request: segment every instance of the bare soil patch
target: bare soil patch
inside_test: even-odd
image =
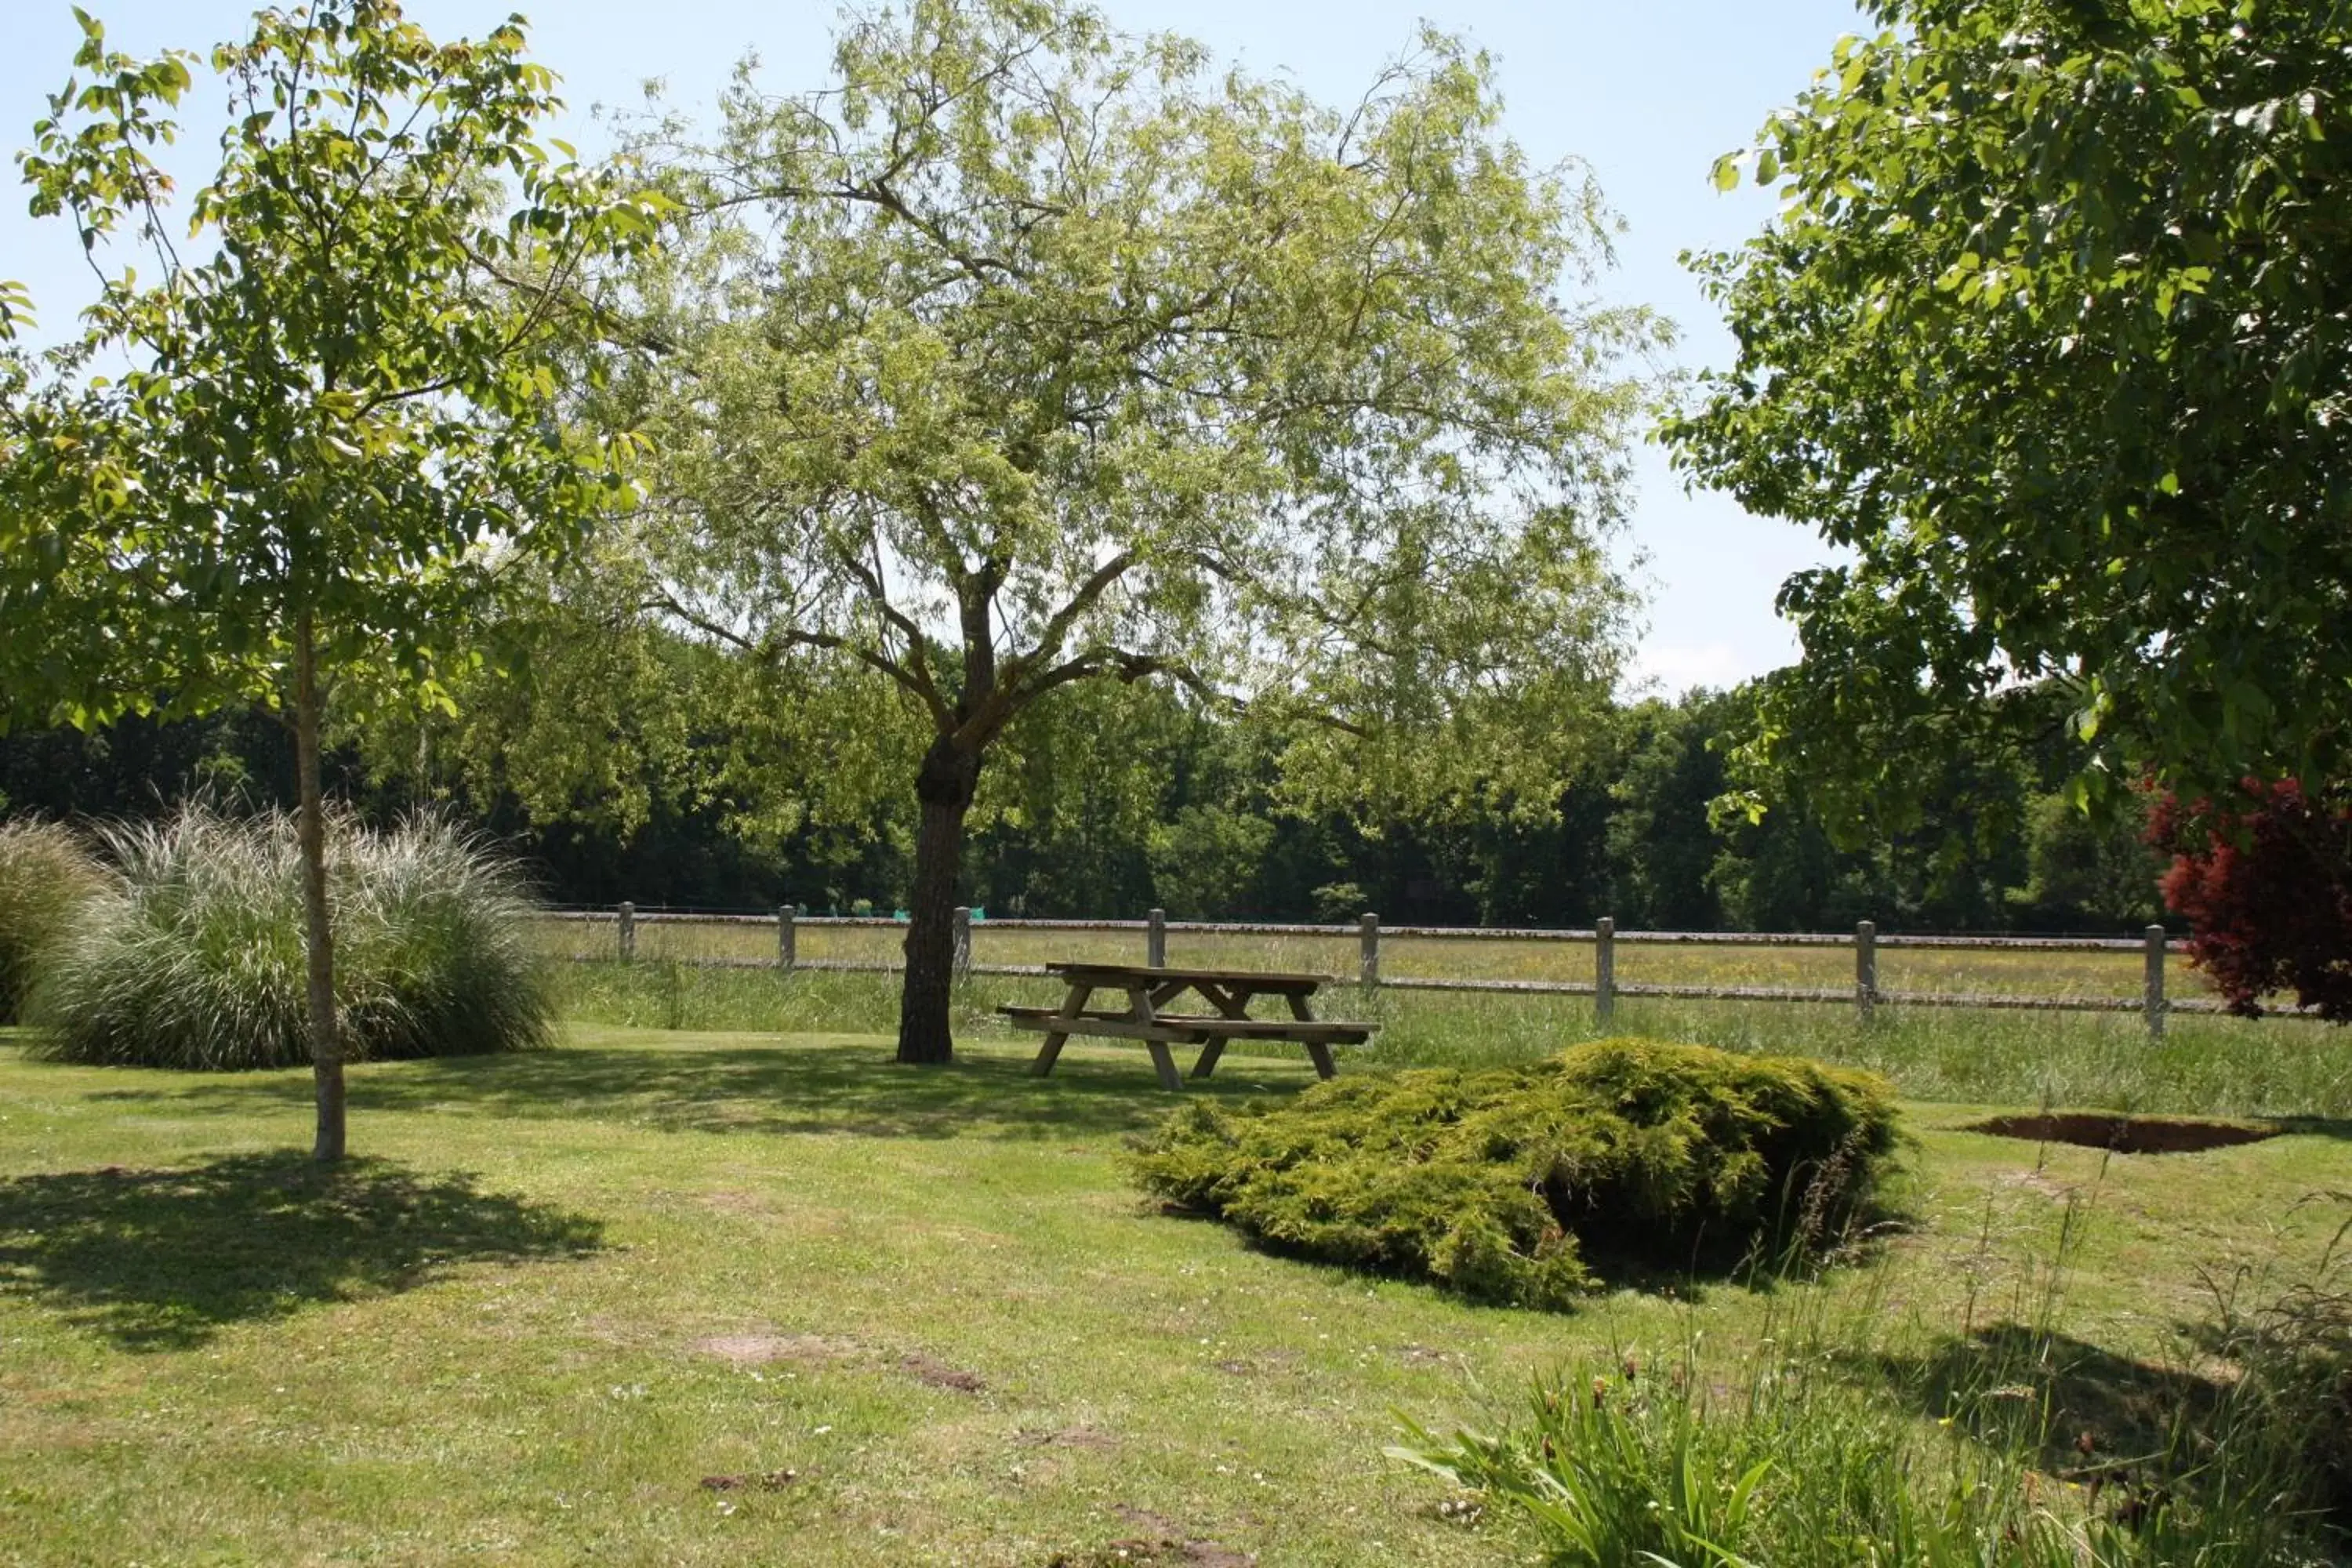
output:
[[[2279,1129],[2196,1119],[2084,1113],[2050,1113],[1995,1117],[1962,1130],[2039,1142],[2061,1142],[2125,1153],[2189,1153],[2258,1142],[2279,1135]]]
[[[782,1490],[798,1479],[798,1471],[788,1468],[761,1474],[748,1475],[721,1474],[703,1477],[698,1484],[704,1489],[719,1492],[756,1489],[771,1491]]]
[[[976,1374],[955,1368],[927,1355],[919,1352],[903,1355],[898,1363],[901,1370],[927,1386],[975,1394],[985,1391],[986,1384]]]
[[[1118,1440],[1114,1435],[1081,1426],[1055,1431],[1024,1431],[1016,1435],[1015,1442],[1024,1447],[1076,1448],[1092,1450],[1108,1450],[1117,1446]]]
[[[1125,1523],[1143,1532],[1086,1552],[1058,1553],[1049,1560],[1048,1568],[1255,1568],[1255,1555],[1214,1542],[1186,1537],[1175,1522],[1150,1510],[1121,1505],[1113,1510]]]
[[[858,1347],[850,1342],[812,1334],[745,1333],[711,1336],[696,1341],[693,1347],[699,1353],[713,1356],[742,1368],[786,1362],[803,1364],[816,1364],[846,1359],[858,1354]]]

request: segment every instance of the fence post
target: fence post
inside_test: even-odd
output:
[[[1606,1029],[1616,1016],[1616,921],[1603,913],[1597,921],[1592,921],[1592,1022]]]
[[[1166,917],[1164,909],[1154,908],[1148,911],[1146,966],[1153,968],[1165,968],[1167,961],[1166,931]]]
[[[2165,927],[2150,924],[2144,932],[2145,951],[2144,1015],[2150,1045],[2159,1044],[2164,1040],[2168,1008],[2165,989],[2165,969],[2168,938]]]
[[[1380,984],[1380,922],[1377,913],[1366,912],[1360,919],[1360,978],[1361,985],[1369,989]]]
[[[635,950],[635,910],[633,901],[623,901],[617,907],[617,954],[622,963],[634,960]]]
[[[953,910],[953,970],[958,980],[969,977],[971,963],[971,911],[969,907],[960,906]]]
[[[1873,921],[1864,920],[1857,922],[1855,936],[1856,977],[1855,982],[1856,1002],[1859,1019],[1864,1026],[1872,1022],[1877,994],[1877,975],[1875,953],[1876,927]]]
[[[1595,1014],[1597,1026],[1606,1029],[1612,1022],[1616,990],[1613,951],[1615,931],[1613,918],[1602,917],[1596,921],[1595,939]]]
[[[778,910],[778,967],[789,973],[796,965],[796,931],[797,907],[792,904],[783,904]]]

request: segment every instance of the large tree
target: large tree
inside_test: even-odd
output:
[[[187,55],[139,62],[111,52],[89,16],[77,69],[20,159],[35,213],[72,222],[100,274],[100,293],[74,338],[16,388],[0,440],[0,718],[96,724],[127,710],[183,714],[259,700],[285,717],[297,751],[319,1159],[340,1159],[346,1142],[320,765],[320,731],[329,712],[441,700],[463,626],[517,559],[565,548],[589,521],[628,494],[631,438],[588,439],[559,417],[555,370],[585,268],[649,243],[659,206],[536,142],[533,128],[559,107],[551,73],[526,58],[520,26],[509,23],[477,41],[436,45],[387,0],[322,0],[311,8],[259,12],[249,40],[214,51],[231,111],[216,172],[180,218],[169,215],[171,183],[151,156],[191,78]],[[142,245],[153,271],[104,270],[114,240]]]
[[[2243,777],[2352,778],[2352,12],[2329,0],[1880,0],[1878,37],[1847,39],[1793,108],[1772,118],[1752,152],[1717,166],[1727,185],[1746,167],[1785,197],[1780,218],[1742,248],[1696,262],[1738,338],[1738,358],[1674,430],[1683,463],[1756,511],[1813,524],[1849,558],[1789,580],[1780,602],[1803,636],[1801,666],[1769,687],[1762,757],[1799,766],[1850,809],[1902,796],[1918,760],[2007,743],[2054,716],[2094,742],[2081,784],[2113,787],[2149,770],[2203,793]]]
[[[1205,700],[1294,705],[1335,739],[1298,761],[1358,790],[1429,795],[1548,778],[1613,681],[1625,603],[1600,541],[1619,510],[1626,438],[1645,401],[1635,356],[1660,336],[1647,312],[1561,300],[1606,258],[1608,218],[1576,170],[1538,171],[1502,136],[1488,62],[1433,34],[1352,109],[1328,109],[1289,87],[1219,70],[1189,41],[1117,37],[1098,13],[1058,0],[922,0],[846,30],[829,90],[778,101],[739,83],[712,144],[673,151],[706,241],[691,258],[646,279],[646,336],[681,369],[665,416],[666,607],[680,623],[772,658],[813,649],[852,658],[915,710],[927,734],[898,1058],[948,1060],[951,916],[964,821],[990,750],[1031,703],[1077,680],[1180,681]]]

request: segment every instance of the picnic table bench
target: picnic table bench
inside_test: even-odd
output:
[[[1049,1075],[1066,1039],[1073,1035],[1140,1040],[1150,1053],[1162,1088],[1180,1091],[1182,1086],[1170,1047],[1198,1044],[1202,1049],[1190,1076],[1203,1080],[1211,1076],[1228,1042],[1236,1038],[1291,1041],[1303,1046],[1321,1079],[1335,1076],[1332,1046],[1362,1044],[1378,1026],[1370,1023],[1315,1019],[1307,999],[1332,979],[1329,975],[1061,962],[1045,967],[1066,982],[1068,991],[1061,1007],[1004,1006],[998,1009],[1017,1027],[1042,1030],[1046,1037],[1031,1071],[1037,1076]],[[1290,1018],[1262,1019],[1247,1016],[1249,1003],[1259,995],[1281,995],[1288,1005]],[[1215,1010],[1212,1013],[1169,1011],[1169,1005],[1191,992]],[[1125,994],[1125,1007],[1091,1009],[1087,1005],[1097,990]]]

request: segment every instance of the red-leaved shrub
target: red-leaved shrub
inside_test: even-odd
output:
[[[2191,922],[2190,955],[2237,1014],[2256,1015],[2263,996],[2292,990],[2301,1004],[2334,1023],[2352,1022],[2352,811],[2343,800],[2313,796],[2293,779],[2267,784],[2248,780],[2242,802],[2222,806],[2202,800],[2187,806],[2169,795],[2160,797],[2149,823],[2148,840],[2175,857],[2160,885],[2167,907]]]

